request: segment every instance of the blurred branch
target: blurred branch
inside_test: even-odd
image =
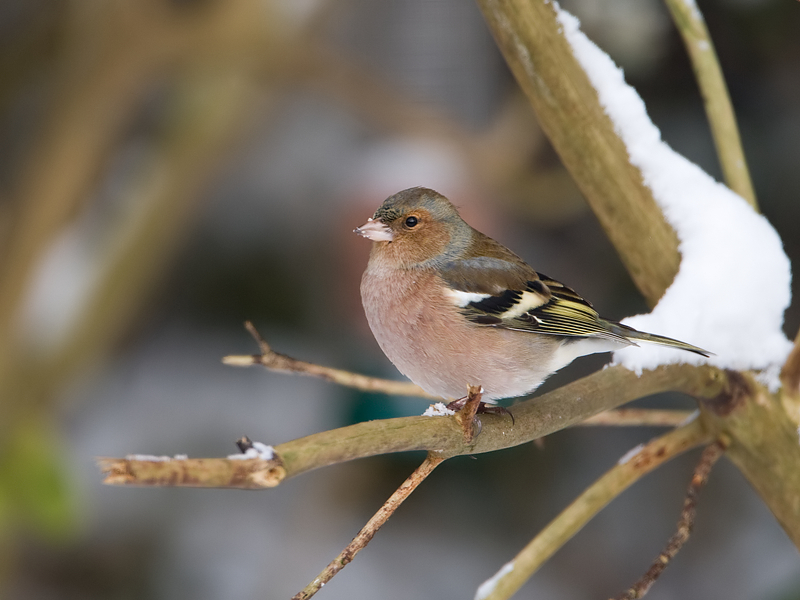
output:
[[[698,412],[692,411],[653,409],[623,408],[603,412],[576,424],[576,426],[642,426],[677,427],[685,424]]]
[[[478,4],[511,70],[536,111],[540,124],[591,206],[637,286],[650,305],[654,305],[671,283],[678,269],[679,257],[675,232],[666,222],[648,187],[644,185],[640,171],[630,163],[627,150],[599,102],[596,91],[576,59],[557,21],[554,6],[545,0],[478,0]]]
[[[155,144],[153,160],[124,193],[135,200],[132,204],[135,210],[119,221],[98,267],[100,275],[68,337],[48,355],[31,359],[23,352],[13,357],[12,368],[6,370],[3,385],[18,402],[4,406],[7,413],[33,410],[41,405],[78,366],[107,351],[126,329],[144,300],[158,281],[183,238],[181,233],[191,222],[202,188],[215,171],[227,149],[242,131],[243,119],[253,98],[251,89],[233,77],[204,73],[186,77],[174,98],[180,119],[172,121]]]
[[[704,102],[706,112],[725,181],[732,190],[741,196],[757,211],[758,206],[743,150],[734,112],[728,91],[714,47],[702,15],[695,1],[677,0],[665,0],[677,28],[683,38]]]
[[[245,327],[258,343],[261,353],[257,355],[231,355],[223,358],[223,363],[232,366],[241,366],[261,365],[270,370],[278,372],[301,374],[312,376],[327,380],[337,384],[365,391],[370,391],[393,395],[414,396],[433,399],[440,399],[429,394],[413,383],[388,380],[359,374],[303,361],[275,352],[263,338],[250,321],[246,321]]]
[[[9,392],[0,403],[0,410],[18,411],[39,403],[75,368],[108,349],[129,324],[138,307],[164,271],[190,220],[201,190],[252,113],[246,110],[247,95],[281,81],[323,88],[328,96],[342,98],[361,115],[378,115],[375,119],[399,132],[433,136],[457,147],[467,147],[468,161],[486,171],[484,145],[449,119],[409,101],[403,111],[397,92],[310,37],[302,28],[282,28],[279,19],[266,19],[262,7],[243,1],[180,8],[154,1],[111,4],[99,11],[78,5],[73,18],[50,115],[31,150],[8,204],[18,208],[18,214],[5,215],[12,236],[0,258],[0,387]],[[120,231],[107,235],[116,245],[106,254],[102,277],[79,322],[72,325],[73,335],[43,360],[29,352],[15,327],[24,295],[41,258],[60,231],[86,200],[120,139],[152,89],[168,80],[178,95],[174,113],[181,116],[158,144],[155,165],[124,193],[142,207],[134,223],[119,223]],[[505,134],[490,145],[513,154],[519,145],[504,143]],[[400,394],[418,394],[418,388],[397,383]],[[319,20],[309,19],[311,31],[319,27]],[[220,97],[210,102],[203,101],[203,94]],[[518,135],[516,140],[538,139]]]
[[[544,139],[528,103],[521,103],[517,97],[511,97],[497,118],[485,132],[477,134],[468,131],[448,114],[434,107],[416,101],[386,81],[367,66],[316,39],[306,38],[303,44],[293,44],[284,62],[265,65],[274,71],[265,71],[270,78],[280,77],[292,85],[298,85],[323,94],[327,100],[337,102],[363,119],[376,129],[394,135],[435,141],[458,154],[468,166],[468,172],[481,182],[510,189],[509,180],[531,172],[530,156],[544,146]],[[554,179],[550,182],[568,190],[574,189],[574,183],[563,178]],[[529,189],[525,200],[531,196]],[[554,173],[563,173],[560,168]]]
[[[286,479],[313,469],[375,455],[423,449],[445,458],[459,455],[489,452],[519,445],[570,426],[586,418],[634,399],[665,391],[679,391],[700,398],[715,398],[727,388],[725,373],[710,367],[695,367],[687,365],[670,365],[646,372],[639,376],[621,367],[611,367],[538,397],[518,403],[513,408],[514,424],[505,416],[481,414],[482,432],[470,443],[466,443],[461,425],[456,417],[407,417],[365,422],[314,434],[275,446],[275,465],[283,467]],[[123,473],[127,476],[105,481],[114,484],[136,484],[139,468],[146,468],[148,479],[165,481],[170,485],[183,485],[178,481],[170,481],[166,474],[174,471],[169,462],[138,465],[136,460],[117,459],[113,474]],[[103,459],[106,466],[114,459]]]
[[[618,596],[615,600],[637,600],[646,594],[668,565],[688,540],[694,525],[696,514],[696,505],[700,491],[707,481],[711,470],[714,465],[724,453],[725,445],[720,441],[716,441],[704,450],[696,467],[689,485],[676,532],[670,539],[667,545],[643,577],[627,590]]]
[[[146,89],[142,84],[152,55],[133,52],[133,48],[123,44],[100,54],[99,63],[88,73],[76,73],[70,52],[65,58],[62,88],[50,112],[51,118],[43,127],[25,162],[10,201],[15,206],[14,224],[0,258],[0,360],[12,345],[12,322],[35,265],[60,228],[88,198],[88,191],[110,155],[110,149]]]
[[[423,462],[403,483],[382,506],[357,535],[333,561],[310,583],[300,592],[294,596],[291,600],[306,600],[314,595],[341,570],[354,559],[356,554],[368,544],[377,532],[402,503],[430,474],[444,459],[430,453]]]
[[[677,455],[710,440],[712,436],[698,419],[684,426],[670,431],[625,455],[617,464],[588,488],[554,519],[524,548],[494,576],[481,585],[476,594],[476,600],[503,600],[511,597],[538,569],[546,561],[612,500],[640,478]]]
[[[7,268],[0,267],[0,413],[0,431],[12,426],[17,415],[38,411],[74,370],[110,349],[126,329],[166,269],[194,215],[204,187],[228,157],[230,146],[248,131],[243,125],[253,116],[256,100],[264,97],[263,85],[254,74],[279,46],[272,31],[279,28],[275,19],[265,18],[264,7],[242,0],[230,3],[211,3],[187,8],[155,1],[114,3],[100,11],[78,4],[72,51],[63,66],[63,92],[56,94],[52,124],[45,126],[16,187],[12,205],[22,208],[8,228],[14,232],[10,254],[0,254]],[[24,293],[43,253],[86,197],[126,123],[142,110],[141,101],[156,85],[166,92],[158,122],[151,128],[147,160],[137,173],[129,175],[119,194],[128,210],[105,235],[110,242],[96,260],[97,281],[66,337],[43,352],[28,347],[16,326]],[[64,174],[54,166],[64,164]]]

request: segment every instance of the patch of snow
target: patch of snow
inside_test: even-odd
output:
[[[475,596],[475,600],[482,600],[489,596],[494,590],[499,580],[507,574],[513,571],[514,567],[513,560],[507,563],[493,576],[480,585],[477,590]]]
[[[578,61],[582,65],[596,90],[601,103],[627,148],[631,163],[640,169],[643,178],[679,239],[681,265],[674,281],[651,313],[625,319],[624,323],[643,331],[669,336],[696,345],[714,353],[710,359],[667,347],[648,345],[625,348],[614,352],[614,362],[636,372],[671,363],[708,363],[722,368],[763,371],[762,378],[773,390],[779,387],[776,365],[783,364],[792,346],[782,331],[783,315],[790,302],[791,267],[779,237],[768,221],[749,206],[746,201],[669,147],[661,138],[660,132],[648,117],[644,103],[635,90],[626,83],[622,72],[611,59],[580,31],[578,20],[554,3],[558,19]]]
[[[630,450],[624,455],[619,459],[618,464],[621,465],[627,464],[630,460],[644,448],[644,444],[640,444]]]
[[[253,459],[270,460],[275,457],[274,448],[271,446],[258,442],[252,442],[252,446],[244,452],[236,454],[228,455],[227,458],[233,460],[244,460]]]
[[[166,456],[160,456],[141,454],[130,454],[125,457],[126,460],[130,460],[144,462],[166,462],[172,460],[172,457]]]
[[[447,416],[454,415],[455,411],[448,409],[446,405],[442,402],[438,402],[429,406],[422,415],[431,417],[438,416]]]

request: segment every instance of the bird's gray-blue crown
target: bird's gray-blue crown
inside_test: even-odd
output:
[[[454,223],[463,221],[457,210],[450,201],[434,190],[423,187],[415,187],[401,191],[386,199],[373,215],[373,220],[379,220],[388,224],[412,210],[421,209],[428,211],[435,220]]]

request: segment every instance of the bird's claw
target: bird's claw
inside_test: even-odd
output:
[[[482,432],[482,423],[477,414],[486,414],[507,415],[511,417],[513,426],[515,422],[513,415],[509,410],[502,406],[490,405],[482,401],[481,398],[483,391],[480,386],[469,386],[469,392],[467,396],[453,401],[447,404],[447,408],[456,412],[464,433],[465,443],[469,444]]]

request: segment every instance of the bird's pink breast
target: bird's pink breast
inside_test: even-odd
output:
[[[468,321],[451,299],[445,296],[441,281],[432,269],[403,270],[375,267],[372,260],[362,279],[361,290],[365,312],[371,329],[379,345],[390,360],[401,372],[430,393],[447,398],[458,398],[464,396],[469,385],[483,385],[486,400],[522,395],[536,388],[550,373],[549,360],[537,360],[549,356],[561,342],[551,338],[477,325]]]

